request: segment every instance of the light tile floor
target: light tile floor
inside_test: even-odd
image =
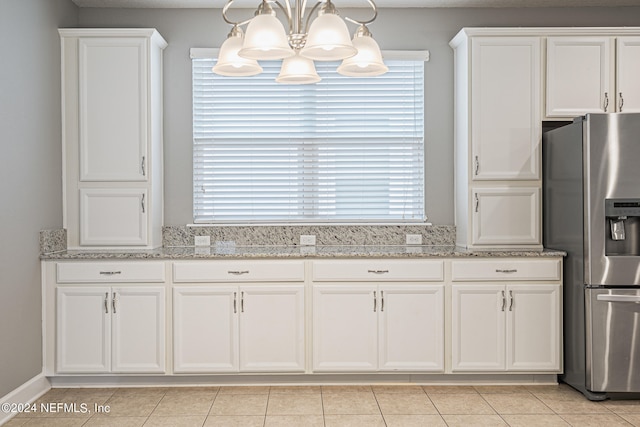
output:
[[[173,388],[71,389],[53,389],[42,397],[36,404],[39,409],[42,403],[60,412],[20,413],[4,426],[69,426],[134,427],[138,426],[259,427],[291,426],[300,427],[344,427],[481,426],[640,426],[640,400],[591,402],[566,385],[535,386],[460,386],[375,385],[371,386],[240,386]],[[110,409],[108,413],[94,413],[96,406]],[[91,413],[82,413],[83,403]],[[75,407],[79,413],[64,411]]]

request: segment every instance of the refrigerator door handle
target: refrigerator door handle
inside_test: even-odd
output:
[[[630,295],[614,295],[600,294],[595,298],[599,301],[612,302],[627,302],[640,303],[640,296]]]

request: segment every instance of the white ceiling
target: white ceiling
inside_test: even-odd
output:
[[[376,4],[380,7],[391,7],[395,8],[402,7],[574,7],[597,6],[613,7],[622,6],[640,6],[640,0],[376,0]],[[227,0],[72,0],[75,4],[81,7],[145,8],[222,8]],[[336,7],[368,7],[367,0],[334,0]],[[236,0],[233,6],[253,8],[259,4],[261,0]],[[308,4],[315,4],[312,0]]]

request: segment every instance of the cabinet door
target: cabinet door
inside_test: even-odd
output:
[[[540,175],[541,111],[541,66],[540,39],[536,37],[493,37],[489,38],[474,38],[472,42],[471,104],[472,180],[531,180],[538,179]]]
[[[112,372],[141,372],[164,373],[165,369],[165,290],[161,287],[122,287],[112,289]]]
[[[238,372],[238,325],[239,293],[236,287],[184,287],[174,287],[173,294],[173,348],[174,372],[179,373]]]
[[[444,368],[443,358],[444,354],[444,285],[389,285],[379,287],[379,363],[380,371],[430,371],[441,372]]]
[[[254,372],[277,371],[282,372],[286,371],[301,372],[305,370],[304,333],[304,285],[293,285],[271,286],[264,285],[260,286],[240,286],[240,293],[239,334],[240,348],[240,370]]]
[[[617,64],[616,68],[617,72],[617,88],[616,92],[617,102],[617,110],[621,112],[640,112],[640,79],[637,77],[640,76],[640,37],[621,37],[617,39]]]
[[[147,41],[143,38],[129,38],[112,37],[108,38],[79,38],[79,67],[80,181],[146,181],[145,159],[147,148],[148,116],[147,111]]]
[[[56,372],[61,373],[100,373],[109,372],[111,363],[110,350],[111,325],[110,287],[90,286],[92,287],[57,287],[56,292],[56,352]]]
[[[85,246],[98,245],[147,245],[147,238],[148,199],[146,189],[92,189],[80,189],[80,244]]]
[[[531,187],[514,187],[510,188],[472,188],[473,197],[471,203],[473,208],[472,215],[473,232],[472,241],[474,245],[537,245],[541,243],[540,217],[541,213],[540,200],[540,189]]]
[[[573,117],[590,113],[615,112],[615,96],[613,92],[611,63],[611,37],[548,37],[547,42],[547,72],[546,117]]]
[[[560,371],[560,285],[507,285],[508,299],[507,322],[507,370],[516,371]]]
[[[505,367],[505,312],[506,306],[505,287],[501,285],[477,284],[452,285],[452,371],[503,371]]]
[[[369,285],[314,285],[313,302],[313,371],[376,371],[378,366],[377,351],[378,347],[377,338],[377,312],[379,308],[377,300],[377,286]]]

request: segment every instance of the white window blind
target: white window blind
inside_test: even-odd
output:
[[[237,78],[219,76],[211,72],[214,59],[193,58],[193,112],[194,222],[395,222],[424,221],[424,62],[419,60],[400,60],[386,61],[390,71],[386,75],[370,78],[342,77],[335,72],[338,63],[315,63],[323,81],[312,85],[283,85],[274,82],[280,67],[280,62],[261,62],[265,72],[257,76]]]

